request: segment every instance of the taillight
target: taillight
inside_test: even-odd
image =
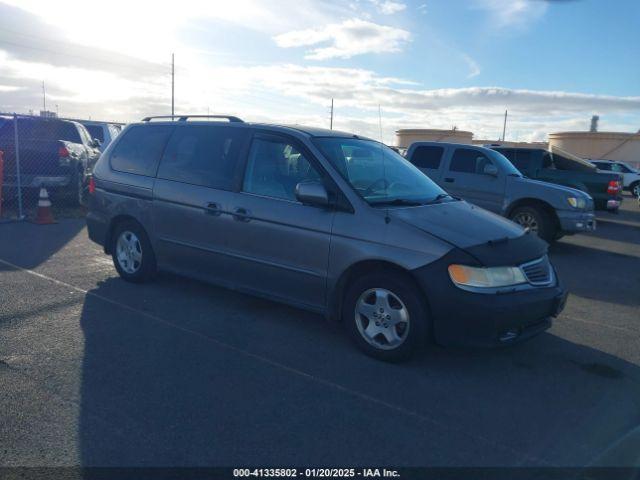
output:
[[[94,194],[96,189],[95,181],[93,177],[92,176],[89,178],[88,189],[89,194]]]
[[[69,151],[68,150],[65,146],[61,146],[59,149],[58,153],[59,157],[69,157],[70,155]]]
[[[621,188],[621,184],[619,181],[615,180],[611,180],[608,185],[607,192],[610,195],[615,195],[620,192]]]

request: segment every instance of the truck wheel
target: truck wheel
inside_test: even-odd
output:
[[[156,259],[151,244],[145,231],[137,222],[131,221],[124,221],[116,226],[112,236],[112,242],[111,249],[114,265],[118,273],[124,280],[135,283],[143,283],[153,279],[157,272],[157,268]]]
[[[364,275],[353,282],[347,289],[343,303],[342,320],[353,341],[366,354],[382,361],[397,362],[407,360],[414,352],[426,343],[428,328],[427,310],[420,291],[410,280],[395,272],[390,272],[385,274],[377,273]]]
[[[527,229],[549,243],[555,241],[557,237],[556,230],[553,220],[548,213],[538,207],[530,206],[523,206],[515,209],[511,213],[509,218],[516,223]]]

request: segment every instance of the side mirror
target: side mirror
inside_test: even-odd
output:
[[[484,174],[496,177],[498,176],[498,169],[494,164],[490,163],[489,163],[484,166],[483,172]]]
[[[295,195],[298,201],[305,205],[321,207],[327,207],[329,204],[329,196],[327,191],[323,184],[318,182],[301,182],[296,185],[295,190]]]
[[[101,141],[96,138],[95,137],[92,141],[92,145],[91,146],[95,148],[99,148],[101,145]]]

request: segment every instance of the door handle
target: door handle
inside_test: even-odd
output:
[[[209,215],[215,216],[219,216],[223,213],[222,212],[220,205],[214,202],[211,202],[206,205],[205,209],[205,213]]]
[[[236,208],[235,208],[232,215],[235,220],[245,222],[249,222],[251,219],[251,215],[250,211],[244,208],[240,207]]]
[[[444,181],[448,183],[454,183],[455,181],[455,179],[450,177],[446,177],[448,178],[444,178]]]

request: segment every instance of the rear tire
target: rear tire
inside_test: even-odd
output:
[[[157,265],[155,255],[147,235],[143,228],[136,221],[124,221],[116,226],[112,236],[111,251],[114,265],[119,274],[124,280],[135,283],[143,283],[151,280],[157,275]]]
[[[640,197],[640,181],[638,181],[630,185],[630,190],[633,196],[637,198]]]
[[[349,285],[345,294],[342,311],[342,320],[351,338],[358,348],[371,357],[388,362],[398,362],[408,360],[415,352],[426,344],[428,328],[428,314],[422,294],[412,281],[400,273],[390,272],[366,274],[356,279]]]
[[[509,219],[535,233],[546,242],[551,243],[557,239],[557,229],[554,220],[546,211],[534,206],[523,206],[515,209],[510,213]]]

